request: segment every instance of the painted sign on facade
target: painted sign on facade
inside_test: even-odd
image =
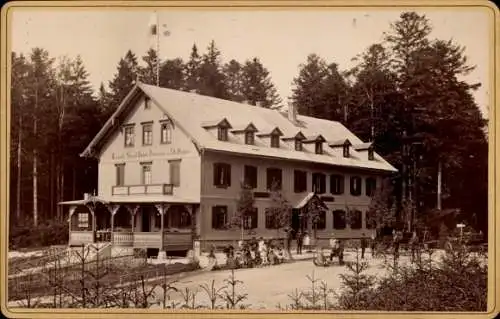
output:
[[[112,153],[112,159],[117,160],[145,159],[149,158],[160,157],[168,155],[173,155],[186,154],[190,152],[181,148],[171,148],[167,150],[158,151],[151,149],[144,151],[140,150],[134,151],[130,151],[123,153]]]

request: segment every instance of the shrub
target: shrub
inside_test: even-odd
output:
[[[69,226],[67,222],[54,220],[48,220],[43,223],[35,227],[26,222],[24,225],[11,225],[9,232],[9,249],[14,249],[38,247],[44,247],[54,245],[62,245],[68,243],[69,235]]]
[[[463,246],[458,246],[446,253],[437,264],[426,262],[419,263],[415,266],[398,266],[385,278],[379,281],[376,289],[365,284],[363,293],[356,293],[351,289],[344,292],[339,298],[339,308],[343,310],[356,309],[390,311],[486,311],[487,303],[487,268]],[[359,267],[356,267],[354,275],[342,277],[343,282],[349,287],[357,286],[355,278],[361,276],[363,271],[358,272]]]

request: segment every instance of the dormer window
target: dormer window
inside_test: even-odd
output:
[[[343,147],[343,157],[348,158],[349,156],[349,144],[344,144]]]
[[[323,143],[326,141],[322,135],[318,135],[316,136],[310,136],[306,138],[303,142],[309,144],[313,144],[314,142],[314,150],[315,154],[323,154]]]
[[[218,140],[223,141],[228,141],[228,128],[226,127],[219,127],[218,130]]]
[[[255,143],[255,136],[253,131],[249,131],[245,132],[245,144],[250,145],[254,145]]]
[[[280,146],[280,140],[279,135],[275,134],[274,134],[272,135],[271,136],[271,147],[274,148],[279,148]]]
[[[342,140],[330,143],[329,146],[332,148],[338,148],[342,147],[343,151],[343,157],[348,158],[350,155],[349,150],[352,145],[350,141],[347,138],[346,140]]]
[[[316,142],[315,145],[315,153],[318,154],[323,154],[323,142]]]
[[[296,139],[295,140],[295,150],[298,151],[302,151],[303,149],[303,147],[302,140]]]
[[[373,148],[369,148],[368,151],[368,159],[372,161],[374,160],[374,152]]]
[[[230,123],[225,118],[219,121],[202,123],[202,127],[208,130],[213,132],[216,128],[217,132],[217,139],[220,141],[228,141],[228,135],[229,129],[233,128],[232,127]]]

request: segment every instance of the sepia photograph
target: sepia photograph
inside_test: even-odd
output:
[[[18,5],[14,2],[2,9],[8,38],[4,45],[7,99],[1,125],[6,124],[5,159],[8,171],[1,233],[5,236],[2,310],[15,317],[32,308],[52,317],[51,310],[102,310],[102,315],[121,309],[176,313],[182,310],[216,314],[231,311],[245,313],[352,312],[442,312],[492,314],[497,296],[491,293],[497,276],[492,264],[495,235],[493,172],[496,159],[493,152],[496,39],[495,26],[498,9],[486,1],[465,7],[447,5],[403,7],[398,4],[382,6],[334,4],[329,7],[254,6],[242,7],[175,7],[161,1],[148,7],[137,1],[122,6]]]

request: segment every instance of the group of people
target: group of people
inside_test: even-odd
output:
[[[277,243],[272,240],[264,240],[262,237],[258,239],[252,238],[251,240],[247,241],[240,240],[236,249],[231,245],[227,246],[224,250],[226,257],[226,267],[231,269],[242,268],[251,268],[257,266],[276,265],[284,262],[285,258],[285,251],[283,243]]]

